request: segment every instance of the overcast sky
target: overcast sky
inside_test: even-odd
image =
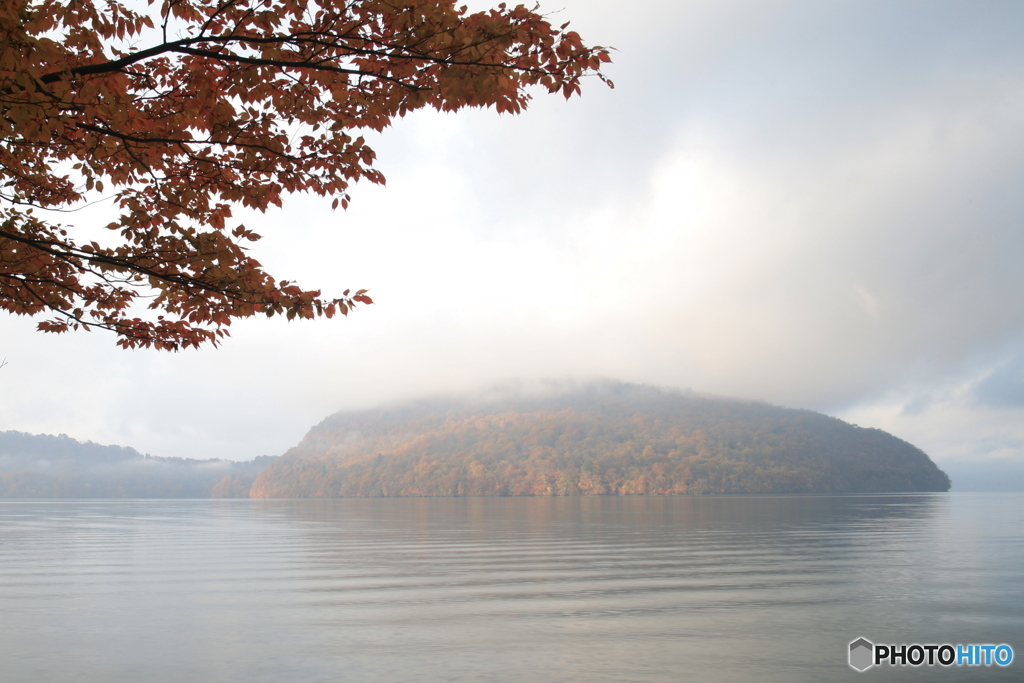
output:
[[[615,46],[611,91],[595,80],[573,101],[539,94],[530,110],[516,118],[475,110],[449,116],[421,111],[373,139],[388,187],[356,186],[349,211],[330,212],[330,202],[294,196],[280,212],[243,216],[247,226],[266,236],[255,252],[275,275],[332,292],[367,287],[377,303],[341,320],[293,323],[255,319],[235,324],[223,347],[177,353],[119,350],[106,332],[42,335],[31,319],[0,316],[0,428],[115,443],[160,456],[247,458],[282,453],[331,412],[426,395],[479,391],[497,382],[613,378],[815,409],[866,426],[880,427],[923,448],[940,464],[993,459],[1024,463],[1024,40],[1024,4],[1017,2],[725,2],[561,0],[541,4],[560,23],[568,19],[588,43]]]

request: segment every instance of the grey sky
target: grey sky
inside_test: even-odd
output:
[[[329,291],[367,286],[378,303],[345,320],[287,324],[259,319],[238,324],[222,349],[174,354],[117,350],[108,334],[40,335],[29,319],[0,318],[1,352],[11,363],[0,372],[0,429],[68,434],[166,456],[247,458],[283,452],[330,412],[426,394],[471,391],[512,379],[611,377],[812,408],[889,431],[924,448],[939,462],[998,458],[1024,462],[1024,98],[1023,6],[1013,2],[586,2],[543,3],[593,43],[616,46],[612,91],[594,82],[572,101],[540,95],[529,112],[514,118],[487,111],[410,116],[374,141],[388,188],[356,187],[350,211],[331,213],[328,202],[295,196],[282,211],[244,220],[266,238],[255,251],[275,274]]]

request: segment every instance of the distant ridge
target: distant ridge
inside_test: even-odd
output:
[[[251,497],[574,495],[948,491],[951,481],[920,449],[881,430],[858,427],[812,411],[787,409],[759,402],[717,398],[616,382],[601,382],[550,395],[477,401],[450,399],[425,400],[372,410],[337,413],[310,430],[301,442],[257,475],[250,492]]]
[[[275,458],[265,455],[248,462],[236,462],[217,459],[203,460],[155,457],[142,454],[132,448],[78,441],[65,435],[36,435],[13,431],[0,432],[0,498],[157,498],[246,497],[256,474]]]

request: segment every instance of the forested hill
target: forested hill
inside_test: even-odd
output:
[[[947,491],[950,481],[920,449],[883,431],[858,427],[812,411],[786,409],[758,402],[718,399],[627,384],[605,383],[561,395],[484,403],[450,400],[423,401],[390,408],[335,414],[313,428],[299,444],[259,473],[249,494],[254,497],[668,494],[823,492]]]
[[[65,435],[36,435],[13,431],[0,432],[0,498],[125,498],[246,497],[255,475],[274,458],[266,456],[245,463],[216,459],[205,460],[155,457],[142,454],[131,448],[77,441]]]

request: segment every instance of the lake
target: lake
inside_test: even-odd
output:
[[[947,493],[903,495],[264,500],[0,501],[0,678],[6,683],[111,682],[560,681],[643,681],[1024,680],[1024,493]],[[848,644],[860,636],[876,643],[1007,643],[1016,659],[1009,667],[872,667],[861,675],[847,665]]]

